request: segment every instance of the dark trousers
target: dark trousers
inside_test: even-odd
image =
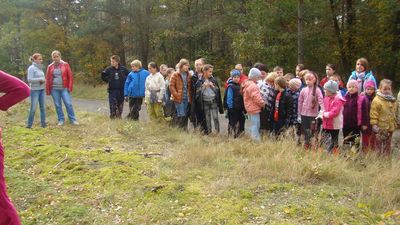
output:
[[[330,152],[332,152],[332,150],[339,147],[339,131],[341,130],[331,129],[323,129],[322,132],[322,138],[321,142],[327,147],[327,151]]]
[[[286,120],[280,120],[276,121],[272,121],[274,122],[271,124],[273,124],[272,129],[273,127],[273,133],[275,136],[279,136],[286,127]]]
[[[228,112],[228,118],[229,122],[228,127],[228,133],[230,136],[233,132],[234,138],[236,138],[244,132],[244,130],[245,118],[242,110],[229,109]]]
[[[359,128],[355,128],[349,127],[344,126],[343,129],[343,144],[347,144],[353,146],[355,144],[356,138],[360,136],[360,132]]]
[[[127,117],[128,119],[137,120],[135,121],[139,120],[139,111],[141,110],[141,106],[143,102],[143,98],[141,97],[129,97],[129,107],[130,111]]]
[[[260,113],[260,129],[262,130],[271,131],[272,129],[272,121],[270,121],[270,111],[264,108]]]
[[[211,132],[211,129],[209,132],[207,128],[207,123],[204,112],[202,109],[201,104],[195,103],[191,103],[194,104],[192,108],[190,109],[193,110],[189,113],[191,113],[191,121],[195,129],[198,128],[200,129],[200,132],[208,134],[207,133]]]
[[[307,148],[311,146],[311,140],[314,135],[315,135],[316,129],[316,122],[315,117],[303,116],[301,116],[301,124],[303,131],[305,141],[305,145]]]
[[[111,89],[113,90],[108,90],[109,98],[110,117],[112,119],[117,118],[121,118],[122,112],[123,112],[124,98],[124,90],[118,89]]]

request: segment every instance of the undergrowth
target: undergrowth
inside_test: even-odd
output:
[[[188,133],[169,127],[165,124],[146,123],[123,120],[110,120],[104,116],[78,112],[81,124],[77,126],[68,125],[59,127],[52,123],[45,129],[36,126],[32,129],[24,128],[27,105],[23,104],[0,116],[6,155],[6,176],[9,192],[24,224],[257,224],[400,224],[400,164],[397,154],[391,158],[382,158],[372,155],[349,158],[332,156],[322,152],[307,152],[296,146],[290,138],[278,140],[265,140],[261,143],[255,143],[246,138],[232,139],[222,136],[202,136],[197,133]],[[49,121],[55,121],[54,112],[49,109]]]

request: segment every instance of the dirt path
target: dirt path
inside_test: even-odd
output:
[[[107,116],[109,116],[109,106],[108,101],[104,100],[93,100],[73,98],[73,104],[77,111],[84,111],[94,113],[98,113]],[[223,114],[219,114],[219,120],[221,132],[223,134],[227,134],[228,121],[224,116]],[[139,120],[142,121],[147,121],[149,120],[145,104],[143,104],[140,113]],[[129,110],[129,105],[126,101],[124,104],[123,117],[124,119],[127,115]],[[249,126],[247,125],[249,125],[248,121],[246,121],[246,130]],[[193,127],[190,122],[189,127],[191,130]],[[48,99],[48,102],[53,101],[50,99]]]

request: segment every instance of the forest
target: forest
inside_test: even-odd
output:
[[[366,57],[369,61],[371,68],[378,78],[390,78],[400,83],[400,1],[394,0],[156,0],[0,0],[0,69],[20,77],[25,76],[29,56],[36,52],[43,53],[45,64],[51,63],[50,52],[56,49],[62,52],[64,60],[70,63],[78,79],[87,83],[101,83],[99,72],[108,65],[110,56],[114,54],[120,55],[123,63],[127,64],[134,59],[140,59],[144,65],[149,62],[165,63],[172,67],[183,57],[192,61],[197,58],[202,57],[215,66],[215,75],[225,79],[235,63],[241,63],[248,68],[257,61],[267,64],[270,70],[278,65],[284,68],[286,72],[294,72],[296,63],[304,63],[306,67],[316,71],[323,76],[326,63],[336,63],[339,72],[345,80],[354,68],[356,59]]]

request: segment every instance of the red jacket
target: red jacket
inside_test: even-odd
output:
[[[30,94],[30,88],[22,81],[15,77],[4,72],[0,70],[0,93],[5,93],[4,95],[0,96],[0,110],[6,111],[7,110],[12,106],[28,97]]]
[[[68,89],[71,93],[72,92],[73,82],[73,75],[70,67],[69,64],[63,61],[60,62],[60,67],[62,74],[62,78],[64,87]],[[46,74],[46,91],[47,95],[50,95],[53,84],[53,79],[54,63],[53,63],[48,66]]]

